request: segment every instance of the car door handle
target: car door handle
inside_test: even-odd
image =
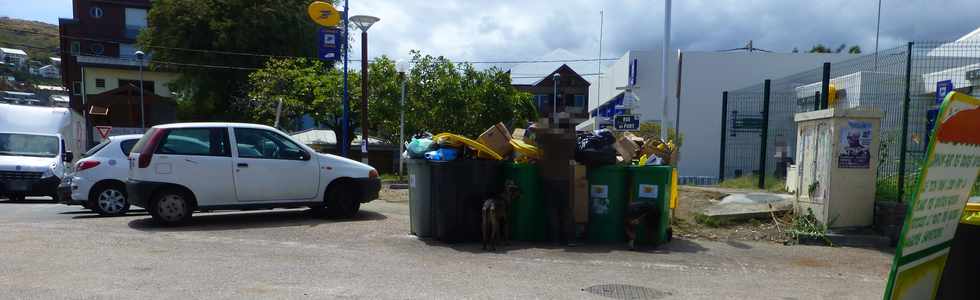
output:
[[[248,166],[248,164],[246,163],[237,163],[237,166],[241,168],[247,168]]]

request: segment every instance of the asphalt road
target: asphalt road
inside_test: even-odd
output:
[[[622,299],[634,294],[653,299],[878,299],[883,291],[891,255],[868,249],[776,245],[767,243],[719,242],[677,239],[660,249],[636,253],[617,246],[558,247],[549,245],[514,244],[495,253],[483,252],[478,244],[452,245],[422,241],[408,234],[408,204],[395,198],[367,203],[356,220],[334,221],[312,218],[304,209],[198,214],[188,227],[164,228],[154,225],[143,211],[122,217],[103,218],[78,208],[36,200],[17,203],[0,200],[0,299],[118,298],[123,299],[416,298],[494,298],[511,299],[540,298],[603,298],[596,293],[616,294]]]

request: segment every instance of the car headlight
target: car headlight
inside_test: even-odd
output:
[[[50,168],[49,168],[45,170],[42,176],[42,178],[45,178],[53,176],[54,174],[53,170]]]

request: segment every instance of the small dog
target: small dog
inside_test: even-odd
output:
[[[631,250],[637,250],[635,242],[637,238],[636,228],[643,220],[647,229],[651,229],[650,225],[654,223],[659,216],[659,213],[652,202],[631,202],[627,207],[625,218],[625,224],[624,228],[628,239],[628,245]]]
[[[482,232],[483,250],[495,251],[497,244],[501,242],[506,243],[509,239],[510,230],[508,214],[510,205],[520,197],[520,191],[518,186],[511,181],[507,181],[504,191],[495,197],[488,198],[484,203],[482,209]]]

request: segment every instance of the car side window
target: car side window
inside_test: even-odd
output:
[[[123,154],[128,157],[131,152],[132,148],[134,147],[138,140],[139,139],[132,139],[128,140],[125,140],[119,143]]]
[[[157,153],[164,154],[186,155],[207,156],[230,156],[227,128],[176,128],[174,129],[169,129],[162,143],[156,150]]]
[[[293,142],[278,134],[267,130],[246,128],[235,128],[235,134],[238,152],[238,156],[242,158],[281,159],[293,160],[300,159],[305,155],[305,151]]]

